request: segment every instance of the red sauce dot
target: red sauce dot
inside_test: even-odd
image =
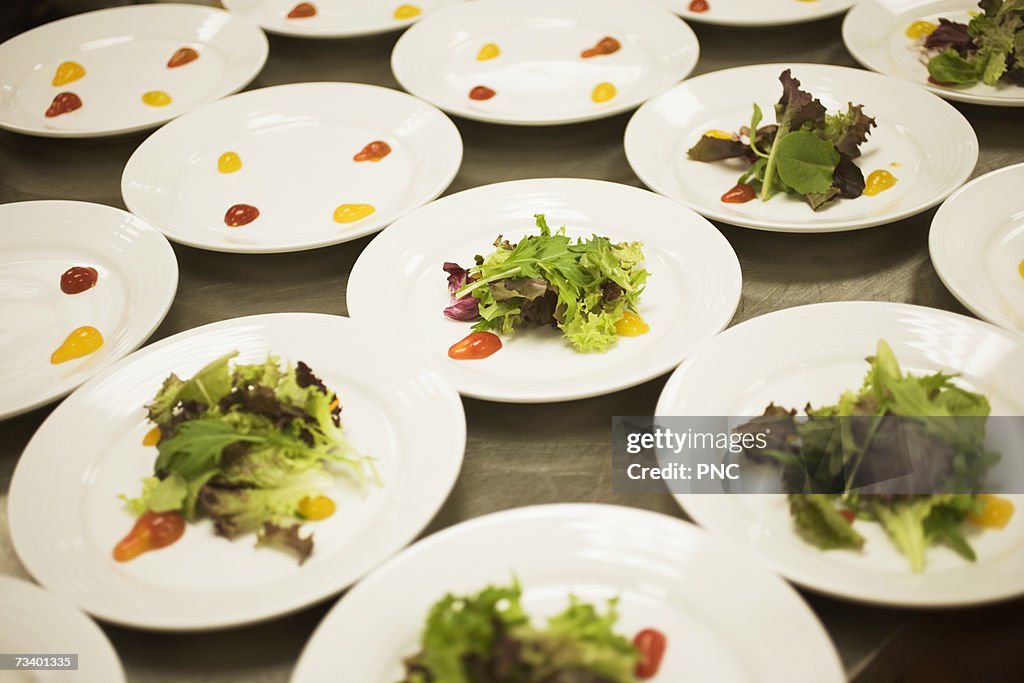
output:
[[[501,349],[502,345],[500,338],[493,333],[480,331],[472,333],[450,347],[447,355],[454,360],[474,360],[486,358]]]
[[[184,47],[177,50],[167,62],[167,68],[175,68],[194,61],[199,58],[199,53],[193,49],[188,47]]]
[[[689,10],[693,12],[704,12],[708,11],[710,7],[707,0],[692,0],[689,4]]]
[[[82,102],[77,94],[70,92],[62,92],[55,96],[51,104],[45,113],[46,117],[52,118],[68,112],[76,110],[82,107]]]
[[[314,16],[317,14],[316,7],[311,3],[302,2],[298,4],[287,14],[287,18],[295,19],[296,18],[306,18]]]
[[[470,91],[469,95],[470,99],[477,100],[488,100],[496,95],[495,91],[485,86],[476,86]]]
[[[935,79],[930,75],[927,80],[929,84],[935,85],[941,87],[950,87],[954,85],[953,83],[943,82]]]
[[[60,280],[60,287],[63,292],[70,295],[83,292],[95,286],[98,280],[98,273],[95,268],[89,267],[76,266],[70,268],[63,273]]]
[[[752,200],[755,196],[754,188],[750,185],[745,183],[739,183],[721,196],[721,201],[727,203],[744,203]]]
[[[359,152],[352,159],[357,162],[368,161],[379,161],[392,152],[389,145],[385,142],[377,140],[369,143]]]
[[[256,207],[245,204],[236,204],[229,208],[224,217],[224,223],[230,227],[239,227],[251,223],[259,217],[260,213]]]
[[[612,37],[606,36],[599,41],[595,46],[581,52],[581,58],[589,58],[597,56],[611,54],[618,51],[621,47],[619,41]]]
[[[667,643],[666,636],[657,629],[645,628],[637,633],[633,640],[633,644],[639,654],[639,658],[635,666],[634,674],[638,679],[645,680],[653,677],[658,673]]]
[[[855,514],[852,510],[844,508],[840,510],[840,513],[848,523],[852,524],[856,518]]]

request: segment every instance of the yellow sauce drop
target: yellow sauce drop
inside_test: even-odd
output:
[[[939,26],[931,21],[920,20],[912,23],[905,29],[905,35],[909,38],[915,40],[928,36]]]
[[[161,436],[161,429],[157,426],[153,426],[145,435],[142,441],[142,446],[155,446],[159,443]]]
[[[891,168],[901,168],[902,164],[899,162],[891,162],[890,165]]]
[[[337,207],[333,215],[334,220],[339,223],[351,223],[362,219],[370,215],[376,211],[374,206],[367,204],[343,204]]]
[[[402,20],[410,19],[418,16],[421,14],[421,10],[418,6],[410,4],[403,4],[396,8],[393,15],[395,19]]]
[[[597,85],[592,92],[592,100],[596,103],[601,103],[606,102],[614,98],[617,93],[615,86],[610,83],[605,82]]]
[[[171,104],[172,100],[169,94],[163,91],[148,91],[142,95],[142,102],[150,106],[161,107]]]
[[[314,497],[305,497],[298,503],[298,511],[301,516],[310,521],[317,521],[325,519],[331,516],[336,510],[336,506],[333,500],[327,496],[319,495]]]
[[[479,61],[483,61],[493,59],[500,55],[500,49],[495,43],[487,43],[480,48],[476,58]]]
[[[236,152],[228,151],[219,156],[217,167],[219,172],[224,174],[233,173],[241,169],[242,167],[242,162],[240,157]]]
[[[712,129],[704,132],[703,135],[704,137],[708,137],[727,140],[731,140],[733,135],[728,132],[717,129]]]
[[[50,360],[52,364],[60,364],[68,361],[86,356],[95,352],[103,345],[104,341],[102,334],[93,326],[82,326],[72,331],[61,345],[51,355]]]
[[[1024,260],[1022,260],[1019,265],[1018,268],[1019,273],[1023,279],[1024,277]]]
[[[864,194],[870,196],[874,196],[892,187],[897,182],[897,178],[888,171],[880,169],[871,172],[866,179],[865,184]]]
[[[985,506],[981,512],[968,514],[967,519],[974,524],[986,528],[993,528],[1000,529],[1006,526],[1014,514],[1014,505],[1010,500],[990,494],[980,494],[976,497],[984,502]]]
[[[635,337],[647,333],[650,329],[648,324],[637,314],[630,311],[626,311],[621,319],[615,323],[615,328],[617,335],[627,337]]]
[[[51,82],[53,86],[60,86],[80,79],[85,76],[86,72],[82,65],[73,61],[67,61],[60,64],[57,68]]]

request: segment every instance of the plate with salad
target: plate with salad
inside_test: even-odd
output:
[[[401,0],[317,0],[310,2],[294,0],[221,0],[224,7],[233,13],[256,22],[270,33],[307,38],[345,38],[381,34],[404,29],[428,14],[444,7],[459,3],[465,0],[414,0],[408,3]]]
[[[970,182],[951,196],[940,208],[933,219],[929,236],[929,249],[933,265],[944,284],[964,305],[981,318],[1007,329],[1024,332],[1024,199],[1020,192],[1024,178],[1024,164],[1017,164],[990,172]]]
[[[990,106],[1015,107],[1024,106],[1024,52],[1019,48],[1024,42],[1024,6],[1017,0],[930,0],[900,5],[894,11],[875,0],[864,0],[851,10],[843,23],[843,40],[854,58],[869,69],[912,82],[946,99]]]
[[[970,176],[978,157],[978,140],[969,122],[951,105],[921,89],[909,89],[897,79],[856,69],[827,65],[801,64],[768,64],[727,69],[692,78],[643,105],[631,119],[625,133],[625,152],[630,165],[647,186],[715,220],[756,229],[791,232],[830,232],[859,229],[890,223],[921,212],[941,202]]]
[[[439,532],[407,549],[362,581],[328,613],[307,644],[292,677],[292,683],[331,680],[342,668],[352,680],[450,683],[487,682],[666,683],[687,680],[748,681],[753,673],[763,680],[841,681],[844,675],[832,644],[811,610],[792,588],[737,547],[670,516],[617,506],[589,504],[529,506],[484,516]],[[379,609],[383,601],[394,607],[386,612]]]
[[[579,399],[604,394],[644,382],[673,369],[691,349],[727,326],[738,304],[741,284],[740,266],[730,245],[710,223],[680,205],[646,191],[614,183],[579,179],[531,179],[482,186],[437,200],[392,225],[363,249],[348,280],[347,303],[350,315],[424,348],[464,395],[487,400],[530,403]]]
[[[684,362],[666,385],[655,412],[659,415],[721,415],[743,421],[764,415],[793,419],[800,446],[806,455],[817,446],[805,433],[816,419],[854,415],[872,417],[900,416],[908,424],[931,425],[913,418],[963,419],[970,427],[950,433],[930,432],[926,460],[914,473],[933,483],[909,489],[836,486],[839,493],[677,495],[677,501],[693,519],[713,533],[744,543],[783,576],[808,588],[851,600],[905,607],[931,607],[978,604],[1024,595],[1024,522],[1020,514],[1024,494],[1002,488],[999,454],[992,451],[984,431],[988,416],[1024,415],[1019,386],[1024,376],[1024,342],[1019,335],[958,314],[904,304],[873,302],[839,302],[796,307],[755,318],[725,332]]]
[[[627,111],[687,76],[698,62],[699,46],[695,34],[681,19],[653,3],[637,3],[626,0],[516,0],[477,0],[441,10],[414,25],[397,41],[391,57],[392,72],[405,90],[457,116],[488,122],[515,125],[557,125],[603,118]]]
[[[414,538],[442,505],[460,470],[466,425],[459,396],[433,363],[411,345],[381,336],[377,330],[335,315],[288,313],[237,318],[189,330],[144,348],[80,389],[48,417],[27,446],[11,480],[9,512],[13,544],[23,565],[41,584],[99,619],[138,628],[173,631],[220,628],[252,622],[291,612],[339,592]]]
[[[659,4],[689,21],[714,25],[738,27],[763,27],[799,24],[823,19],[843,13],[855,4],[855,0],[783,0],[767,3],[754,0],[657,0]]]

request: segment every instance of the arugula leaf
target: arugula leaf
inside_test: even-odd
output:
[[[776,141],[772,148],[772,154],[780,177],[787,185],[800,194],[827,193],[832,187],[834,172],[839,161],[839,154],[831,142],[822,139],[813,133],[804,131],[795,131]]]

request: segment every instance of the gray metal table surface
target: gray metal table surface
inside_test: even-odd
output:
[[[615,415],[652,414],[665,376],[628,390],[587,400],[552,405],[500,405],[467,399],[468,439],[465,462],[457,486],[425,534],[492,511],[539,503],[587,501],[630,505],[685,518],[669,495],[619,496],[610,491],[610,418]],[[742,298],[733,323],[794,305],[835,300],[877,300],[907,302],[967,313],[941,284],[928,258],[927,233],[934,210],[891,225],[843,234],[791,235],[719,226],[738,254],[744,275]],[[285,311],[308,311],[346,315],[345,289],[349,271],[369,238],[314,251],[273,255],[231,255],[173,245],[180,265],[180,285],[171,311],[150,341],[210,322],[243,315]],[[988,644],[988,656],[964,654],[969,671],[990,678],[1019,671],[1020,660],[1007,664],[1006,656],[1024,636],[1024,601],[970,610],[909,611],[848,603],[803,592],[837,646],[848,676],[860,680],[897,680],[919,656],[950,640]],[[254,626],[213,633],[165,635],[104,626],[124,662],[130,681],[285,682],[308,636],[334,599],[300,613]],[[622,141],[628,115],[566,127],[507,127],[457,120],[465,145],[463,166],[447,193],[495,182],[532,177],[584,177],[642,186],[625,160]],[[59,140],[25,137],[3,132],[0,136],[0,202],[46,199],[76,199],[123,207],[119,180],[124,163],[147,133],[105,139]],[[398,88],[388,64],[397,33],[369,38],[327,41],[272,37],[268,64],[250,88],[302,81],[353,81]],[[857,66],[840,41],[840,17],[806,25],[758,30],[736,30],[694,25],[703,51],[695,74],[746,64],[817,62]],[[975,175],[1024,160],[1020,110],[957,105],[976,129],[982,149]],[[53,406],[0,423],[0,574],[28,577],[13,551],[6,515],[7,491],[19,454]]]

